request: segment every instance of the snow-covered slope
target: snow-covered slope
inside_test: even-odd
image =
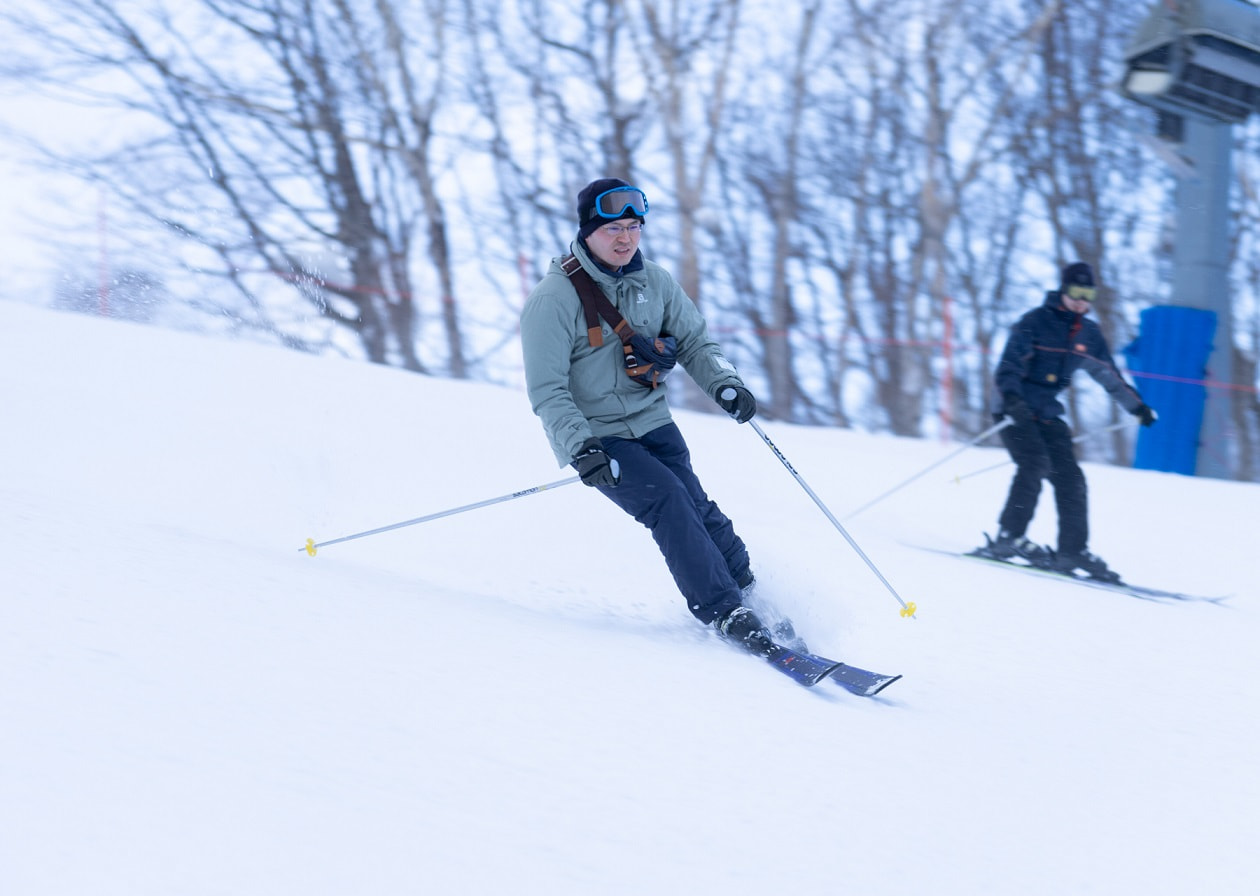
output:
[[[819,652],[906,677],[873,701],[830,687],[807,691],[719,642],[688,616],[647,533],[580,484],[305,554],[305,539],[330,539],[562,479],[522,393],[0,303],[3,428],[0,467],[0,893],[33,894],[761,894],[789,884],[800,891],[863,894],[1248,894],[1260,876],[1254,845],[1258,792],[1256,486],[1089,466],[1095,550],[1133,581],[1233,596],[1225,605],[1159,605],[968,563],[912,547],[969,548],[993,524],[1010,468],[954,482],[953,476],[1003,460],[998,449],[975,449],[854,518],[846,528],[919,615],[911,621],[753,432],[720,416],[679,415],[701,477],[750,545],[763,597],[791,614]],[[767,433],[838,517],[954,450],[952,445],[764,423]],[[1049,494],[1031,535],[1054,540]]]

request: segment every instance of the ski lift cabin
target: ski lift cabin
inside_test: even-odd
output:
[[[1121,91],[1133,100],[1165,112],[1197,114],[1213,120],[1232,124],[1241,122],[1260,107],[1260,8],[1247,0],[1163,0],[1155,6],[1138,31],[1125,55],[1126,70]]]

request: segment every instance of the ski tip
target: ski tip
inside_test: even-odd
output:
[[[878,694],[890,685],[902,678],[901,674],[888,677],[872,686],[864,696],[872,697]]]
[[[855,696],[864,697],[873,697],[897,680],[902,679],[901,675],[886,675],[869,671],[843,663],[840,663],[828,670],[827,677],[835,683]]]

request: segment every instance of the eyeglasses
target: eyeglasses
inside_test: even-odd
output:
[[[632,235],[638,235],[642,230],[644,225],[640,222],[633,222],[625,225],[619,224],[611,224],[605,225],[598,230],[611,237],[618,237],[623,233],[628,233]]]
[[[1076,300],[1082,300],[1091,303],[1095,301],[1097,290],[1095,287],[1078,285],[1070,285],[1067,291],[1069,297]]]
[[[628,212],[643,218],[648,212],[649,204],[643,191],[635,187],[625,186],[611,189],[599,194],[593,204],[592,215],[612,220],[616,220]]]

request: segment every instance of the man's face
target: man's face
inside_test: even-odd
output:
[[[619,269],[631,260],[638,248],[641,236],[641,223],[633,217],[628,217],[601,226],[587,236],[586,241],[588,247],[597,260],[609,268]]]
[[[1061,291],[1063,307],[1075,314],[1084,314],[1089,311],[1097,294],[1096,287],[1090,286],[1072,285]]]
[[[1089,301],[1084,299],[1075,299],[1064,293],[1063,300],[1063,304],[1065,308],[1075,314],[1087,314],[1093,304]]]

